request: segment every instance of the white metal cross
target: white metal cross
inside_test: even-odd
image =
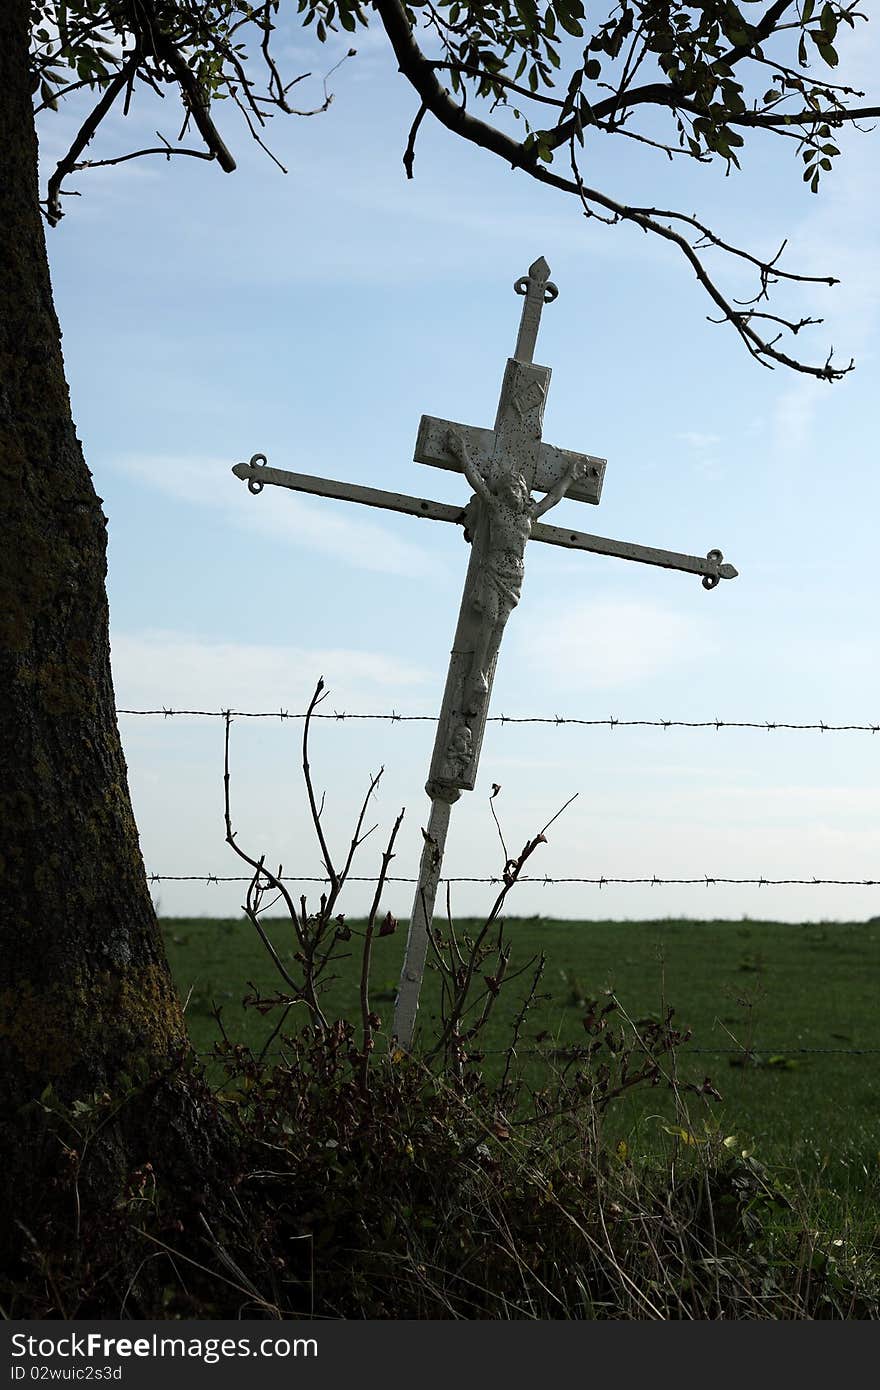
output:
[[[551,372],[532,361],[543,305],[558,297],[545,260],[539,257],[513,288],[525,297],[515,354],[507,362],[493,431],[426,416],[421,419],[414,457],[417,462],[464,473],[474,494],[465,508],[358,485],[270,468],[261,453],[231,470],[258,494],[266,483],[462,525],[471,551],[426,789],[431,805],[395,1012],[394,1033],[401,1047],[411,1047],[451,808],[463,790],[474,789],[498,653],[506,621],[519,601],[527,542],[531,539],[698,574],[707,590],[738,574],[716,549],[703,558],[604,538],[543,523],[538,518],[564,497],[596,504],[600,499],[606,460],[556,448],[541,441],[542,419]],[[537,502],[531,491],[545,494]]]

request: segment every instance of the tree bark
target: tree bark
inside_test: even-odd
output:
[[[70,1216],[73,1233],[81,1232],[88,1202],[96,1209],[111,1197],[134,1166],[148,1159],[178,1173],[180,1163],[210,1167],[211,1098],[181,1074],[179,1063],[188,1047],[181,1005],[171,978],[145,875],[117,726],[111,673],[106,588],[106,522],[72,419],[38,200],[37,147],[28,72],[30,0],[2,0],[0,7],[0,687],[0,1110],[0,1250],[34,1255],[45,1219]],[[86,1101],[75,1124],[44,1109],[69,1107]]]

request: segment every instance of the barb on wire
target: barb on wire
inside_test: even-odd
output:
[[[501,714],[488,717],[487,722],[505,724],[542,724],[558,726],[607,727],[611,730],[624,727],[708,729],[752,729],[764,732],[783,731],[851,732],[880,733],[880,723],[829,723],[824,721],[800,722],[769,720],[724,720],[717,718],[703,720],[653,719],[586,718],[571,716],[514,716]],[[265,711],[178,709],[162,707],[155,709],[138,709],[118,708],[116,714],[134,716],[184,716],[218,718],[276,718],[280,720],[305,720],[308,712],[290,712],[284,709]],[[347,720],[383,721],[394,723],[411,722],[437,723],[438,716],[426,714],[401,714],[393,710],[389,712],[334,711],[313,711],[312,718],[343,722]]]

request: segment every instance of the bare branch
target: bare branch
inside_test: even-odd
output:
[[[380,767],[379,773],[371,777],[368,789],[364,797],[354,831],[350,843],[348,854],[342,871],[332,881],[331,891],[324,910],[327,916],[331,916],[340,892],[347,878],[355,854],[361,843],[376,829],[375,825],[362,834],[362,827],[368,806],[375,793],[385,769]]]
[[[428,1053],[425,1060],[429,1061],[443,1051],[457,1033],[468,998],[476,968],[482,958],[481,949],[489,931],[498,918],[507,896],[519,877],[525,865],[540,845],[546,843],[545,831],[575,799],[576,793],[560,807],[542,831],[526,843],[516,860],[508,858],[502,873],[502,886],[486,919],[472,945],[463,970],[456,972],[456,989],[454,1001],[438,1040]],[[499,955],[503,954],[499,941]],[[506,960],[503,965],[502,974],[506,967]]]
[[[502,1103],[505,1102],[510,1082],[510,1072],[525,1019],[529,1010],[535,1002],[537,991],[546,963],[546,954],[542,951],[538,955],[531,985],[514,1021],[510,1042],[505,1051],[505,1065],[498,1088],[498,1093]],[[535,963],[534,958],[531,964]]]
[[[263,868],[263,859],[255,860],[239,847],[236,841],[236,834],[233,830],[231,818],[229,749],[230,741],[231,716],[227,713],[225,717],[224,768],[224,814],[226,834],[226,841],[238,856],[242,859],[253,869],[266,874],[267,878],[282,896],[293,921],[297,924],[296,912],[290,894],[282,882]],[[304,939],[300,936],[300,946],[305,945]]]
[[[546,832],[550,827],[564,812],[573,802],[579,796],[579,792],[575,792],[567,800],[556,812],[546,824],[539,833],[539,840],[545,836]]]
[[[382,856],[381,867],[366,927],[362,956],[360,986],[360,995],[362,1022],[362,1051],[363,1055],[361,1077],[363,1090],[367,1089],[369,1055],[373,1046],[373,1030],[375,1021],[371,1013],[369,995],[369,982],[373,937],[376,919],[390,864],[394,854],[394,845],[404,817],[403,807],[394,824]]]
[[[339,878],[333,864],[323,831],[320,812],[317,805],[311,778],[308,754],[308,739],[312,715],[316,707],[325,698],[323,677],[319,679],[305,715],[302,744],[302,761],[304,777],[311,814],[326,870],[331,884],[331,891],[338,891]]]
[[[496,826],[497,831],[505,858],[507,862],[510,857],[504,838],[494,805],[494,799],[499,794],[501,789],[498,784],[493,784],[491,793],[489,799],[489,807]]]
[[[123,155],[94,160],[82,160],[72,166],[71,172],[87,169],[119,165],[134,159],[152,155],[161,155],[169,159],[173,156],[182,155],[212,162],[216,156],[210,150],[198,150],[172,145],[157,131],[158,138],[164,142],[161,146],[134,151]]]

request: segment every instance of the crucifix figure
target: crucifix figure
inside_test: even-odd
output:
[[[598,504],[604,478],[606,460],[557,448],[542,442],[542,419],[551,370],[532,362],[543,305],[558,297],[545,260],[539,257],[513,288],[525,298],[514,356],[507,361],[494,429],[488,430],[423,415],[414,456],[417,462],[463,473],[475,494],[464,509],[402,494],[275,469],[259,454],[232,469],[257,494],[267,483],[462,525],[471,551],[426,789],[431,803],[394,1018],[394,1034],[402,1048],[411,1047],[451,808],[463,790],[474,789],[497,657],[505,626],[521,595],[526,547],[530,539],[699,574],[707,590],[738,574],[716,549],[703,558],[599,537],[542,523],[539,518],[563,498]],[[533,491],[544,495],[536,502]]]
[[[474,646],[462,697],[462,710],[474,716],[489,694],[489,673],[494,666],[507,618],[519,601],[524,573],[524,554],[534,521],[558,502],[585,471],[585,462],[575,456],[566,471],[540,503],[533,501],[526,477],[521,472],[504,473],[493,483],[481,473],[471,458],[463,438],[452,428],[447,435],[447,449],[451,457],[456,458],[476,495],[471,505],[480,500],[484,505],[478,512],[477,528],[483,528],[482,547],[484,560],[470,598],[471,616],[475,631]]]

